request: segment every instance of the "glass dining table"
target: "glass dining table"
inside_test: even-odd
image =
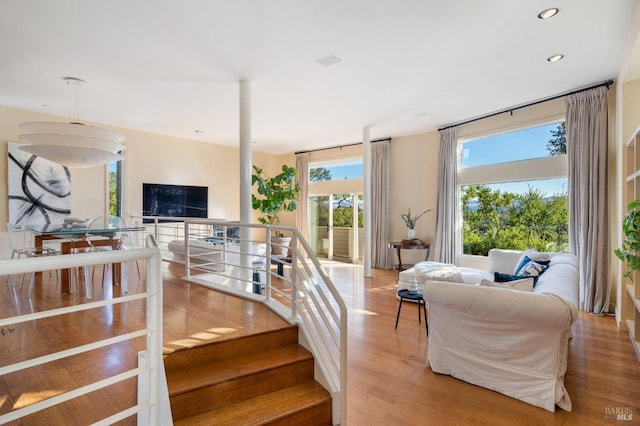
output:
[[[147,229],[142,226],[136,226],[116,228],[94,228],[67,226],[60,224],[50,224],[39,226],[31,226],[30,228],[34,238],[34,247],[41,248],[46,240],[61,240],[61,254],[71,254],[73,250],[91,247],[92,246],[109,246],[114,250],[119,248],[119,239],[115,236],[120,233],[135,232],[141,232]],[[70,269],[63,269],[61,272],[61,293],[67,293],[70,291]],[[118,279],[121,275],[120,271],[121,267],[119,263],[114,263],[112,266],[112,283],[115,285],[119,284]],[[104,238],[88,241],[87,236],[101,236]]]

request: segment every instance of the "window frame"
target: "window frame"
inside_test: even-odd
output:
[[[458,244],[457,255],[459,262],[468,265],[477,264],[478,259],[486,259],[486,256],[463,254],[463,229],[462,186],[496,184],[560,178],[568,178],[568,159],[566,154],[527,159],[477,166],[461,168],[463,144],[471,141],[525,130],[565,121],[564,115],[547,119],[525,123],[521,125],[508,128],[504,127],[493,132],[483,132],[482,134],[468,135],[457,140],[457,181],[456,192],[457,214],[456,239]]]

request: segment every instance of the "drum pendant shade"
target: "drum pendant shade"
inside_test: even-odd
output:
[[[79,122],[27,122],[19,124],[19,128],[28,132],[17,137],[22,141],[29,143],[18,147],[19,150],[38,156],[71,168],[85,168],[98,166],[121,160],[123,156],[118,153],[127,147],[122,143],[127,139],[124,135],[102,128],[84,124]],[[67,84],[74,83],[76,87],[76,110],[77,108],[77,89],[84,81],[71,77],[64,77]]]

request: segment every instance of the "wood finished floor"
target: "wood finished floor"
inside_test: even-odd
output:
[[[626,333],[619,333],[612,317],[593,317],[582,312],[573,328],[574,337],[570,344],[569,363],[565,383],[573,404],[573,412],[558,411],[552,413],[491,391],[431,371],[426,361],[427,343],[424,327],[419,325],[415,305],[404,304],[397,332],[394,328],[398,303],[394,296],[397,271],[374,270],[372,278],[363,278],[362,268],[344,264],[329,264],[326,269],[346,301],[349,311],[349,330],[348,425],[587,425],[640,424],[640,366]],[[179,265],[164,263],[164,351],[173,351],[205,342],[225,339],[250,333],[254,330],[276,329],[286,325],[283,320],[259,305],[181,281],[183,270]],[[140,301],[126,306],[107,308],[65,317],[57,321],[34,322],[17,325],[13,333],[0,336],[2,352],[0,367],[18,359],[21,353],[41,355],[68,346],[71,341],[84,343],[112,331],[121,332],[144,327]],[[106,373],[118,372],[136,363],[130,356],[142,348],[144,342],[139,339],[131,345],[119,344],[91,353],[89,368],[73,359],[47,367],[0,378],[0,412],[4,413],[12,409],[84,384]],[[41,424],[81,425],[90,423],[135,397],[135,383],[127,383],[117,389],[93,393],[91,397],[50,411],[46,417],[32,417],[13,423],[26,425]],[[84,302],[84,293],[61,294],[54,274],[50,282],[37,283],[32,301],[10,288],[0,289],[1,316]],[[96,298],[119,295],[119,287],[104,286],[95,283]],[[632,410],[632,421],[618,421],[610,414],[617,409]],[[130,292],[140,291],[145,283],[130,283]],[[119,424],[134,424],[133,418]]]

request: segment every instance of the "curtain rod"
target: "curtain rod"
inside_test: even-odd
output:
[[[328,147],[324,148],[320,148],[312,150],[304,151],[300,151],[294,152],[295,155],[299,154],[308,153],[327,150],[336,149],[340,149],[345,147],[349,147],[353,146],[362,145],[362,142],[357,142],[359,143],[355,143],[338,146]],[[371,143],[386,141],[391,141],[390,137],[386,138],[379,139],[373,140],[372,139]]]
[[[613,83],[613,79],[609,79],[609,80],[586,87],[550,97],[535,101],[522,105],[510,108],[508,108],[489,114],[464,121],[459,123],[448,125],[437,129],[440,131],[451,128],[467,124],[502,114],[515,111],[521,109],[560,98],[579,93],[599,87],[606,86],[608,90]]]

